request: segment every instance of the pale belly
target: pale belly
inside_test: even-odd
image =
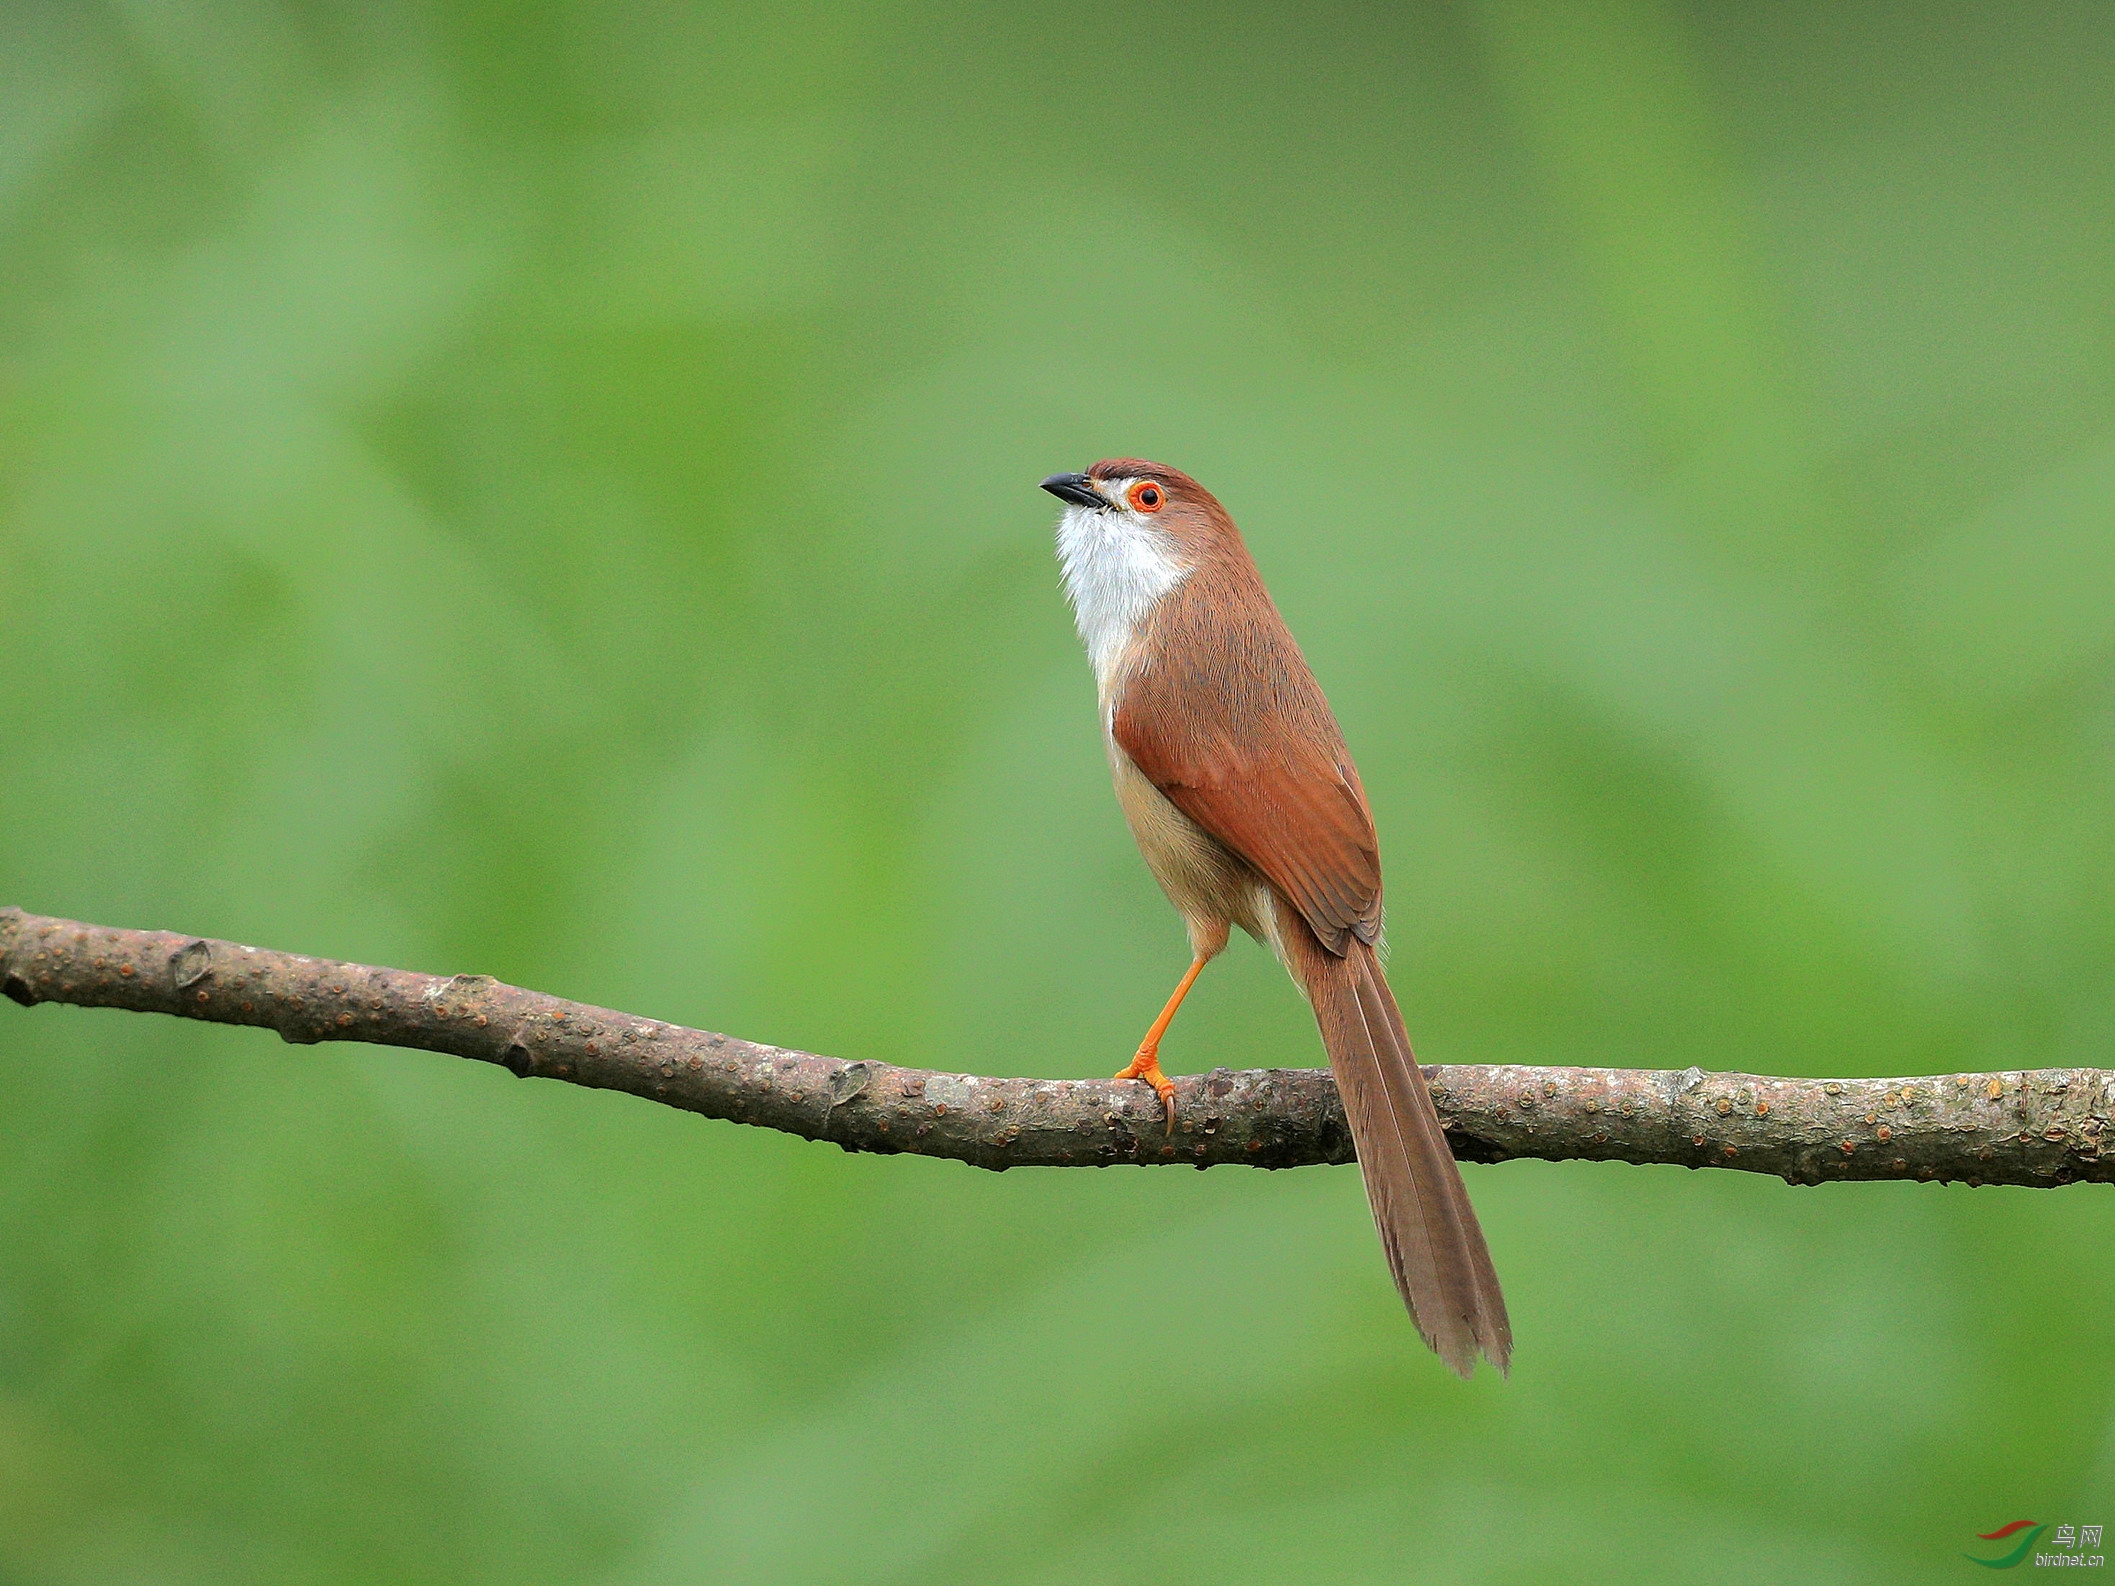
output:
[[[1277,952],[1275,900],[1260,876],[1245,862],[1176,808],[1143,774],[1112,738],[1104,735],[1117,799],[1149,870],[1187,924],[1194,950],[1201,956],[1213,956],[1225,946],[1229,926],[1236,925]]]

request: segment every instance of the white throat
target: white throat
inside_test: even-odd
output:
[[[1069,506],[1058,524],[1057,545],[1066,590],[1100,687],[1106,692],[1145,616],[1191,569],[1178,557],[1170,535],[1132,513],[1119,509],[1101,511]]]

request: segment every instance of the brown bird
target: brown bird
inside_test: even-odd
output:
[[[1506,1308],[1486,1245],[1378,959],[1383,907],[1376,835],[1360,780],[1326,699],[1273,603],[1230,516],[1207,490],[1178,469],[1132,458],[1044,479],[1041,487],[1067,504],[1057,532],[1063,576],[1097,678],[1104,735],[1119,802],[1151,872],[1187,924],[1194,959],[1128,1066],[1117,1075],[1154,1085],[1174,1126],[1174,1090],[1158,1063],[1158,1044],[1205,964],[1222,951],[1235,924],[1274,951],[1312,1003],[1346,1111],[1375,1222],[1396,1285],[1426,1341],[1457,1374],[1470,1376],[1479,1350],[1503,1373],[1512,1347]]]

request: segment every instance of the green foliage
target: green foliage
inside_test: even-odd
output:
[[[1460,8],[746,7],[10,3],[0,23],[0,902],[438,971],[484,971],[572,996],[830,1053],[1007,1073],[1096,1074],[1121,1064],[1185,956],[1113,807],[1035,480],[1122,451],[1187,466],[1227,500],[1347,725],[1389,849],[1395,977],[1426,1058],[1871,1074],[2115,1062],[2115,103],[2106,8],[1482,3]],[[1520,1338],[1514,1380],[1459,1385],[1419,1348],[1387,1284],[1352,1174],[1017,1173],[862,1157],[442,1059],[73,1011],[0,1009],[0,1581],[41,1582],[1936,1580],[2005,1519],[2115,1520],[2113,1208],[2106,1194],[1772,1183],[1607,1165],[1470,1169]],[[1167,1046],[1172,1068],[1318,1061],[1304,1008],[1259,951],[1215,966]]]

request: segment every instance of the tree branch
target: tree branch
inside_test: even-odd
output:
[[[169,933],[108,928],[0,907],[0,993],[25,1006],[54,1001],[270,1028],[292,1043],[353,1040],[447,1053],[502,1065],[517,1075],[623,1091],[675,1107],[871,1152],[908,1152],[989,1167],[1244,1163],[1269,1169],[1353,1160],[1351,1140],[1330,1073],[1312,1069],[1224,1070],[1177,1079],[1177,1131],[1168,1137],[1152,1090],[1135,1082],[993,1078],[836,1059],[753,1043],[548,996],[477,975],[442,977],[320,959]],[[1464,1161],[1591,1159],[1717,1167],[1775,1174],[1789,1181],[1905,1179],[2039,1186],[2115,1180],[2115,1150],[2107,1150],[2115,1073],[2096,1069],[2013,1071],[1902,1079],[1807,1080],[1712,1072],[1444,1064],[1425,1069],[1453,1150]]]

